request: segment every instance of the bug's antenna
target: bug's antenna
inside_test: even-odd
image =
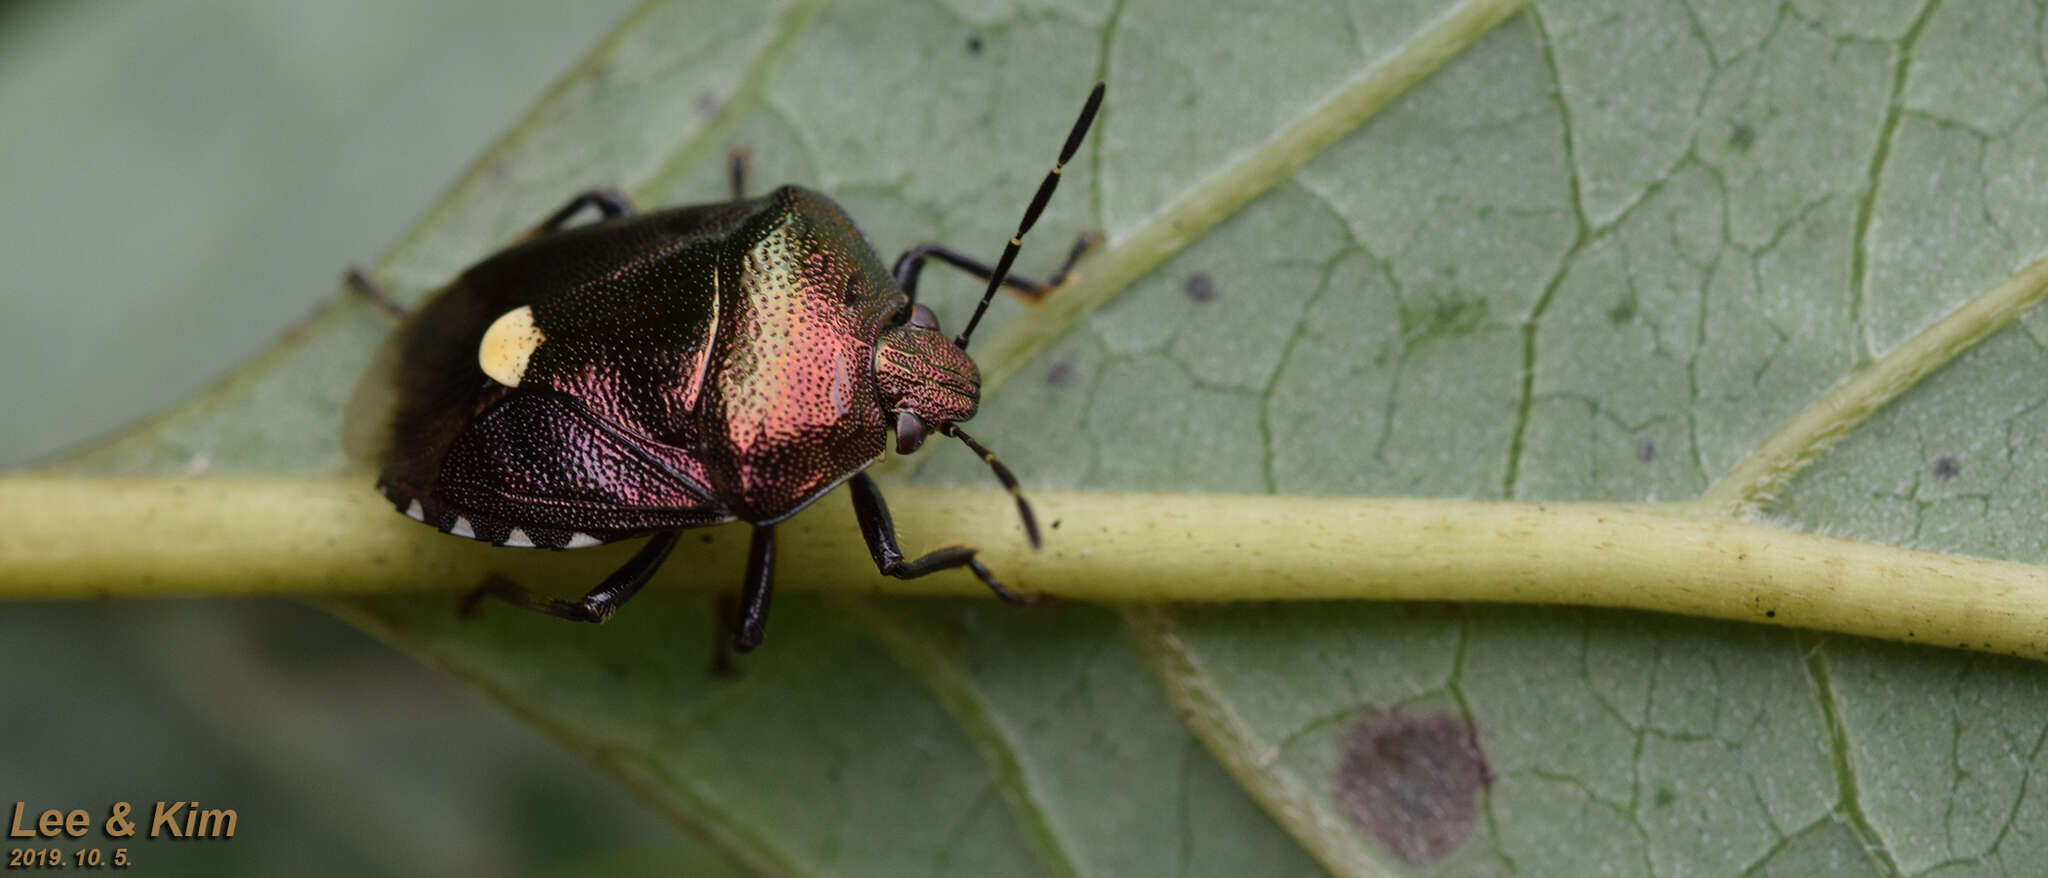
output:
[[[963,442],[987,464],[1015,500],[1031,545],[1035,549],[1041,546],[1042,542],[1033,511],[1021,492],[1017,479],[1007,466],[1000,462],[990,450],[952,424],[946,424],[940,428],[942,432]]]
[[[1021,247],[1021,239],[1031,228],[1046,206],[1061,177],[1063,166],[1075,155],[1101,104],[1107,84],[1099,81],[1092,90],[1064,145],[1059,158],[1041,184],[1029,205],[1017,231],[1009,240],[990,279],[990,283],[972,316],[955,341],[957,347],[964,349],[983,314],[990,305],[998,288],[1002,286]]]

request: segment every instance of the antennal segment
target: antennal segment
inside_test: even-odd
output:
[[[1060,153],[1060,157],[1044,179],[1030,203],[1017,231],[1009,240],[990,278],[989,284],[977,308],[955,341],[957,347],[965,349],[971,335],[991,303],[996,292],[1004,282],[1021,246],[1023,236],[1028,233],[1046,206],[1060,179],[1063,167],[1077,152],[1103,100],[1106,84],[1099,81],[1092,90]]]
[[[941,428],[942,432],[963,442],[989,466],[995,475],[1015,500],[1028,538],[1033,548],[1039,548],[1042,543],[1035,516],[1031,507],[1022,494],[1019,483],[1013,473],[988,449],[956,426],[948,424]]]

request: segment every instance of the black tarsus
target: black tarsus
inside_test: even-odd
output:
[[[1091,231],[1083,231],[1077,235],[1061,265],[1046,283],[1047,289],[1061,285],[1066,280],[1072,269],[1086,252],[1101,241],[1100,235]],[[1041,290],[1041,297],[1045,291]]]
[[[972,333],[990,304],[996,291],[1003,283],[1021,247],[1022,239],[1029,231],[1045,208],[1061,177],[1064,165],[1075,155],[1103,100],[1106,84],[1099,81],[1092,90],[1066,141],[1058,159],[1043,181],[1032,199],[1016,232],[1006,245],[990,277],[988,286],[980,302],[966,326],[955,340],[956,345],[964,350]]]
[[[743,583],[733,639],[733,648],[740,653],[749,652],[762,642],[769,609],[772,588],[775,548],[775,525],[755,525],[752,533],[745,579]]]
[[[594,207],[605,221],[634,214],[636,210],[628,197],[613,187],[594,187],[576,195],[542,222],[522,236],[522,241],[557,232],[571,219],[587,207]]]
[[[663,531],[650,538],[637,553],[579,601],[570,601],[541,596],[495,574],[465,597],[461,608],[464,615],[475,615],[483,598],[494,597],[514,605],[564,619],[597,623],[605,622],[646,584],[665,561],[679,538],[681,531]]]
[[[963,545],[947,546],[906,561],[898,543],[893,522],[879,488],[870,476],[863,472],[855,474],[849,481],[856,517],[875,564],[882,574],[905,580],[917,578],[942,570],[965,566],[999,598],[1014,603],[1028,603],[1038,601],[1039,595],[1013,591],[996,579],[987,567],[976,558],[976,549]]]

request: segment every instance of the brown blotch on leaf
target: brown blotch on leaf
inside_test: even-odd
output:
[[[1185,292],[1189,299],[1197,303],[1205,303],[1215,299],[1216,289],[1213,281],[1207,274],[1200,272],[1195,272],[1186,277],[1184,284]]]
[[[1953,456],[1943,455],[1936,460],[1933,466],[1933,474],[1942,481],[1950,481],[1958,477],[1961,471],[1960,463]]]
[[[1413,863],[1432,862],[1450,854],[1471,837],[1479,813],[1478,795],[1492,780],[1473,725],[1447,712],[1418,717],[1376,710],[1347,730],[1335,784],[1337,802],[1366,834],[1403,859]]]

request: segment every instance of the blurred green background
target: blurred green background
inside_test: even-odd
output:
[[[1,466],[22,466],[92,441],[211,384],[333,294],[344,265],[371,262],[479,152],[631,7],[630,0],[562,4],[545,0],[182,0],[178,3],[15,1],[0,11],[0,262]],[[676,861],[704,862],[691,840],[611,782],[459,682],[419,665],[316,610],[278,600],[0,605],[0,807],[85,808],[101,821],[112,801],[194,800],[239,811],[233,841],[132,843],[137,875],[543,875],[667,873]]]

